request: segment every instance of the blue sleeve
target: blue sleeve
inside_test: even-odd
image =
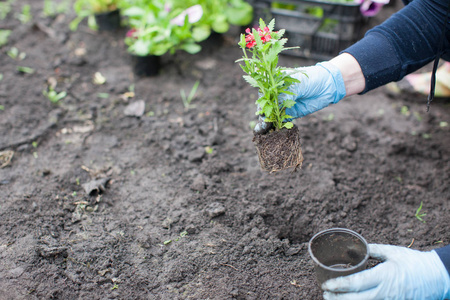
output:
[[[343,51],[354,56],[361,66],[366,82],[364,93],[393,81],[398,81],[408,74],[417,70],[433,60],[436,56],[449,3],[448,0],[414,0],[381,24],[368,31],[363,39]],[[447,23],[447,32],[444,43],[445,54],[441,57],[447,60],[450,55],[450,23]]]
[[[434,250],[438,255],[441,259],[447,270],[450,276],[450,245],[447,245],[447,246],[440,248]]]

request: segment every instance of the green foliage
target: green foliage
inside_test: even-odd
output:
[[[416,211],[415,216],[419,221],[420,221],[424,223],[426,223],[425,219],[424,221],[423,218],[423,217],[427,216],[426,215],[426,213],[421,213],[422,208],[423,204],[422,200],[419,207]]]
[[[183,25],[176,24],[173,20],[189,7],[177,8],[170,8],[170,2],[162,0],[130,0],[122,3],[123,15],[128,18],[129,25],[132,29],[127,34],[125,42],[128,46],[128,51],[135,55],[142,56],[153,55],[160,56],[168,52],[172,54],[179,50],[183,50],[191,54],[199,52],[202,47],[196,43],[207,38],[201,29],[196,30],[196,25],[189,22],[189,18],[186,14]]]
[[[182,238],[186,237],[188,234],[188,232],[186,231],[184,231],[179,234],[179,237],[175,238],[175,240],[171,240],[171,239],[163,241],[163,245],[168,245],[172,243],[173,242],[177,242]]]
[[[67,92],[63,91],[59,93],[55,91],[53,87],[50,86],[48,89],[43,91],[43,95],[47,97],[50,101],[51,103],[55,104],[59,102],[59,101],[67,96]]]
[[[199,4],[202,6],[204,13],[197,26],[208,32],[207,36],[209,36],[211,30],[220,33],[226,33],[229,29],[230,25],[244,26],[250,24],[253,18],[253,7],[244,0],[174,0],[174,7],[184,7]]]
[[[6,0],[8,1],[4,1],[0,2],[0,20],[2,20],[6,18],[7,16],[11,11],[11,4],[16,0]]]
[[[23,24],[25,24],[32,20],[31,7],[31,6],[27,4],[22,6],[22,12],[16,15],[16,18]]]
[[[44,0],[43,15],[46,17],[53,17],[59,14],[64,14],[68,12],[70,8],[71,0],[65,0],[61,1],[63,2],[57,3],[52,0]]]
[[[243,50],[244,54],[243,58],[236,61],[244,63],[239,65],[247,75],[242,76],[252,86],[258,88],[260,97],[256,102],[258,106],[258,110],[255,114],[264,115],[266,122],[272,122],[276,129],[287,128],[293,128],[293,123],[288,121],[291,117],[285,113],[286,108],[292,107],[296,102],[292,100],[286,100],[279,103],[278,98],[279,94],[284,93],[289,95],[293,94],[287,90],[292,83],[298,83],[299,81],[291,76],[295,71],[277,66],[278,62],[278,57],[281,52],[293,48],[284,48],[288,39],[282,38],[285,30],[273,31],[275,23],[274,19],[266,26],[264,21],[260,19],[260,28],[253,31],[247,35],[241,34],[239,45]],[[247,56],[247,51],[250,52],[251,56]]]
[[[29,74],[33,74],[35,71],[35,70],[29,67],[22,66],[18,66],[17,68],[17,72],[18,71],[21,73]]]
[[[180,94],[182,99],[183,104],[186,110],[187,110],[192,107],[191,103],[195,96],[199,85],[200,81],[196,81],[191,90],[188,96],[186,96],[186,94],[184,90],[180,90]]]
[[[11,49],[7,51],[7,55],[10,57],[15,60],[20,60],[18,61],[25,59],[26,55],[26,53],[24,52],[20,52],[16,47],[12,47]]]
[[[8,43],[8,40],[11,33],[11,30],[0,30],[0,48]]]
[[[93,30],[97,30],[98,28],[95,18],[95,14],[103,13],[111,11],[118,9],[122,2],[126,3],[128,0],[76,0],[73,7],[77,16],[69,25],[70,29],[74,32],[78,27],[79,23],[86,18],[88,19],[88,26]]]
[[[409,108],[406,106],[402,106],[401,109],[401,111],[400,111],[402,115],[407,116],[411,115],[410,114]]]

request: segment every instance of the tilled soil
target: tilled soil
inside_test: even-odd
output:
[[[1,48],[0,115],[0,151],[15,155],[0,172],[0,299],[321,299],[321,292],[315,281],[312,263],[307,252],[307,242],[318,231],[334,227],[345,227],[361,233],[369,242],[399,245],[421,250],[430,250],[450,243],[449,203],[450,193],[450,109],[448,101],[436,100],[426,114],[425,97],[414,96],[389,98],[384,88],[343,100],[339,103],[295,122],[301,132],[304,161],[301,169],[270,174],[261,171],[252,137],[250,123],[256,121],[255,110],[256,91],[244,82],[241,69],[233,62],[242,55],[236,44],[237,35],[226,34],[221,43],[205,44],[202,52],[193,56],[181,53],[174,57],[164,56],[160,76],[145,78],[134,77],[123,39],[125,32],[91,32],[84,23],[75,33],[68,30],[69,17],[46,18],[41,16],[42,3],[32,1],[33,21],[23,25],[11,13],[0,25],[13,30],[7,45]],[[68,95],[56,105],[41,93],[49,83],[56,83],[56,91],[67,91]],[[198,92],[188,108],[183,105],[179,90],[189,91],[200,80]],[[314,62],[284,55],[279,63],[292,67],[309,65]],[[15,60],[5,54],[12,46],[27,54],[24,60]],[[105,84],[93,84],[96,71],[106,78]],[[34,68],[34,74],[18,73],[17,66]],[[422,222],[414,216],[421,203],[425,214]],[[14,12],[19,12],[24,1],[15,1]],[[131,105],[138,107],[145,103],[143,115]]]

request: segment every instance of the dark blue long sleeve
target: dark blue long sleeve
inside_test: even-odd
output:
[[[445,266],[450,276],[450,245],[448,245],[446,246],[441,248],[435,249],[435,250],[441,259]]]
[[[449,0],[414,0],[381,24],[368,31],[363,39],[343,51],[354,56],[361,66],[366,82],[364,93],[393,81],[398,81],[408,74],[417,70],[435,59],[438,51],[438,47],[441,37]],[[445,53],[441,58],[450,60],[450,22],[448,22],[444,44]]]

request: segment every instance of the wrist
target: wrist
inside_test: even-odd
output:
[[[333,63],[326,61],[324,62],[318,63],[315,65],[329,73],[329,77],[325,77],[327,76],[322,74],[323,78],[327,78],[327,86],[333,87],[334,89],[329,90],[328,96],[330,97],[331,103],[335,104],[339,101],[346,96],[346,92],[345,83],[341,71]]]
[[[346,92],[346,96],[349,96],[360,93],[365,89],[365,79],[361,67],[356,59],[351,55],[347,53],[343,53],[332,59],[329,62],[339,69],[342,75],[345,87]]]

